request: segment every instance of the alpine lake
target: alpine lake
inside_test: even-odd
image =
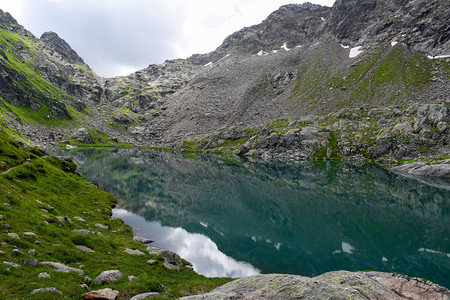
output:
[[[119,218],[132,227],[135,235],[148,238],[154,241],[151,245],[175,252],[193,264],[195,271],[208,277],[241,277],[261,273],[279,273],[315,276],[333,270],[365,271],[370,270],[399,273],[426,279],[450,288],[450,181],[410,178],[395,174],[374,164],[355,165],[326,161],[312,161],[292,162],[156,150],[138,149],[107,150],[103,149],[74,149],[63,154],[70,155],[79,166],[82,174],[86,179],[118,198],[118,205],[113,211],[113,217]]]

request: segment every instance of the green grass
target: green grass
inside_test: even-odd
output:
[[[265,127],[271,129],[275,129],[284,128],[288,126],[289,125],[289,121],[284,119],[279,119],[281,120],[276,120],[270,121],[265,124]]]
[[[28,52],[28,55],[35,57],[36,47],[37,42],[6,30],[0,28],[0,63],[14,75],[10,77],[11,85],[17,89],[22,89],[26,96],[24,100],[34,102],[39,109],[34,110],[29,107],[14,105],[10,103],[7,104],[8,108],[16,114],[22,121],[33,124],[42,124],[48,126],[67,126],[73,123],[71,120],[64,119],[60,115],[56,118],[52,115],[51,103],[69,101],[66,108],[73,118],[81,119],[81,114],[69,105],[73,99],[59,87],[51,83],[39,73],[33,61],[22,58],[21,55]]]
[[[394,162],[397,165],[401,165],[409,163],[424,162],[428,165],[443,164],[450,164],[450,155],[437,155],[439,156],[435,156],[432,158],[428,158],[424,157],[411,159],[400,159]]]
[[[331,155],[330,159],[334,160],[338,160],[341,156],[338,145],[338,136],[336,132],[330,132],[331,139],[327,146],[320,149],[315,152],[311,157],[311,159],[316,160],[324,160],[329,158],[327,158],[327,154],[329,147],[331,150]]]
[[[92,75],[92,76],[96,76],[96,74],[90,69],[89,69],[87,65],[76,64],[75,66],[76,66],[82,70],[86,73],[88,73]]]
[[[54,126],[64,127],[73,126],[75,123],[75,121],[70,119],[64,119],[56,118],[52,117],[51,108],[44,103],[40,108],[35,110],[30,107],[24,106],[15,106],[0,98],[0,103],[3,103],[4,107],[7,107],[7,110],[14,113],[23,122],[35,125]]]
[[[407,51],[401,44],[398,44],[391,49],[386,57],[382,61],[378,67],[374,75],[374,80],[376,84],[398,84],[405,83],[409,86],[416,87],[428,82],[430,81],[432,66],[429,60],[422,54]]]
[[[431,61],[423,54],[408,50],[405,46],[398,44],[393,47],[388,46],[379,49],[375,52],[366,54],[363,60],[352,66],[347,70],[339,73],[329,80],[328,84],[329,88],[338,89],[337,93],[341,96],[339,100],[335,105],[336,109],[354,105],[355,103],[366,104],[374,102],[379,103],[382,99],[388,103],[392,103],[397,99],[412,97],[416,92],[422,89],[424,85],[430,82],[432,77],[433,62]]]
[[[61,89],[51,84],[40,75],[34,68],[34,63],[30,61],[21,61],[15,54],[18,48],[25,48],[32,56],[35,50],[35,47],[32,41],[21,36],[3,29],[0,29],[0,44],[1,48],[4,52],[5,56],[0,56],[1,63],[10,69],[17,71],[22,75],[22,80],[14,82],[19,86],[31,97],[46,97],[53,98],[55,101],[60,100]]]
[[[341,88],[347,86],[353,85],[361,81],[365,76],[375,65],[380,54],[372,54],[360,62],[355,65],[350,66],[349,70],[345,73],[334,77],[329,81],[329,84],[337,88]]]
[[[15,167],[9,173],[0,175],[0,213],[2,217],[0,221],[0,240],[1,260],[20,264],[24,259],[35,258],[41,261],[51,261],[63,263],[69,266],[82,269],[86,275],[93,279],[104,270],[118,269],[124,274],[123,278],[114,283],[100,286],[90,286],[91,290],[108,287],[119,290],[121,299],[140,293],[152,291],[163,292],[162,298],[167,299],[209,290],[231,280],[226,278],[204,278],[185,266],[179,271],[168,270],[162,267],[163,262],[154,255],[135,256],[124,253],[125,248],[138,249],[145,252],[145,246],[132,240],[132,229],[116,219],[111,219],[111,208],[117,202],[111,195],[98,189],[87,182],[75,173],[76,165],[72,162],[44,156],[44,152],[37,150],[26,150],[13,141],[4,131],[0,131],[0,163],[0,171]],[[45,299],[78,298],[84,291],[79,285],[84,282],[84,277],[75,273],[57,273],[53,267],[40,265],[34,267],[25,265],[15,268],[0,264],[0,298],[15,299]],[[63,293],[63,297],[51,293],[30,295],[31,290],[43,287],[54,287]],[[89,253],[78,250],[74,245],[84,245],[93,249],[96,253]],[[77,233],[72,229],[85,229],[102,233],[102,235]],[[50,273],[51,279],[39,279],[38,274],[42,272]],[[20,240],[7,237],[6,232],[19,234]],[[71,223],[58,221],[57,217],[65,217],[71,218]],[[111,229],[101,229],[95,226],[96,222],[106,225]],[[130,283],[126,278],[131,274],[139,279]],[[145,262],[150,259],[156,259],[157,263],[151,266]],[[10,253],[14,249],[18,249],[21,253],[17,256]],[[34,257],[27,252],[34,248],[37,253]],[[34,232],[36,236],[26,236],[24,232]],[[76,221],[75,216],[83,218],[86,222]],[[11,229],[5,229],[5,224],[10,225]]]
[[[322,94],[322,87],[330,71],[330,70],[323,58],[319,58],[314,64],[312,64],[306,68],[299,70],[299,77],[298,77],[292,92],[292,94],[289,99],[293,101],[293,109],[299,108],[301,104],[308,100],[315,105],[320,98]]]
[[[203,137],[200,141],[200,136],[198,139],[192,140],[183,140],[182,143],[182,150],[191,151],[195,152],[200,150],[196,149],[196,148],[204,139]]]

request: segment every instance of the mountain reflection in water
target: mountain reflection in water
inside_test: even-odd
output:
[[[199,273],[217,276],[243,276],[259,270],[263,273],[286,273],[314,276],[333,270],[372,270],[394,272],[425,278],[450,288],[450,184],[445,181],[423,182],[394,174],[374,165],[356,166],[342,163],[320,162],[275,162],[141,149],[119,150],[86,150],[69,152],[79,164],[84,177],[120,199],[115,214],[120,217],[128,212],[147,221],[147,225],[131,225],[135,232],[146,235],[162,245],[166,239],[180,243],[174,251],[194,263]],[[193,253],[198,264],[183,255]],[[202,260],[211,262],[202,264]]]

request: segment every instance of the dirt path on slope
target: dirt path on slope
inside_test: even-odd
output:
[[[23,163],[19,165],[13,167],[7,170],[0,172],[0,175],[6,174],[13,170],[14,169],[20,166],[25,165],[30,163],[30,161],[28,160]]]

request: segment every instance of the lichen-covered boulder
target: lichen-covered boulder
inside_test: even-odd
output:
[[[92,144],[95,143],[95,142],[88,130],[85,128],[80,128],[76,130],[76,132],[70,137],[82,143]]]
[[[98,290],[89,292],[81,295],[82,298],[85,299],[97,299],[110,300],[116,300],[119,293],[118,291],[110,289],[111,288],[106,288],[104,289]]]
[[[94,285],[96,285],[106,283],[111,283],[121,278],[124,275],[118,270],[107,270],[109,271],[105,271],[98,275],[94,280]]]
[[[242,278],[219,287],[207,294],[179,298],[185,300],[216,299],[214,300],[237,299],[359,299],[363,300],[372,299],[384,300],[417,299],[449,299],[450,293],[447,289],[423,280],[398,274],[375,272],[360,272],[334,271],[312,278],[302,276],[277,274],[259,275]]]
[[[168,269],[175,270],[179,270],[183,265],[183,263],[181,257],[175,253],[170,251],[164,250],[159,254],[165,261],[164,266],[165,267]]]

